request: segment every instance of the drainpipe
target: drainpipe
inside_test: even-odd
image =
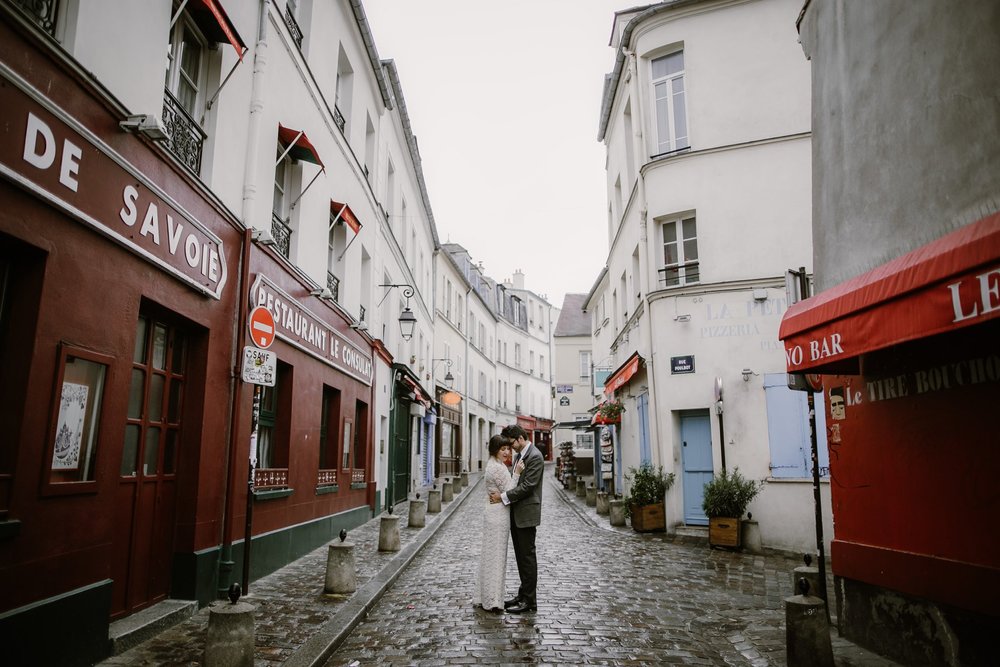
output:
[[[258,37],[255,50],[247,150],[242,218],[245,227],[241,257],[241,271],[237,287],[238,309],[238,318],[235,324],[235,338],[238,342],[233,361],[233,376],[230,387],[231,402],[230,407],[229,446],[227,454],[226,476],[223,503],[222,547],[219,558],[217,591],[220,598],[225,597],[234,563],[232,553],[232,541],[231,537],[235,496],[233,468],[240,451],[239,432],[241,398],[243,385],[237,361],[246,343],[246,325],[248,306],[248,296],[245,292],[249,283],[249,266],[253,225],[248,224],[256,189],[252,165],[258,142],[260,115],[263,105],[261,80],[266,62],[267,0],[261,0],[258,27]]]
[[[469,391],[469,376],[471,371],[470,358],[470,337],[471,331],[469,331],[470,313],[471,308],[470,303],[470,297],[472,290],[471,286],[467,289],[465,301],[466,309],[464,318],[466,329],[464,337],[465,339],[465,361],[464,365],[463,380],[462,423],[462,431],[468,428],[468,440],[466,447],[467,469],[471,473],[472,449],[472,429],[468,419],[469,413],[469,406],[468,404],[471,399]]]

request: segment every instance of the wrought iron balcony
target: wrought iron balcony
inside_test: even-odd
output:
[[[27,16],[31,20],[50,35],[55,36],[55,22],[58,11],[58,0],[9,0],[12,4],[22,10]]]
[[[254,488],[260,490],[284,488],[288,486],[288,468],[259,468],[254,470]]]
[[[202,155],[202,147],[207,135],[189,114],[183,108],[180,103],[169,90],[165,90],[164,98],[163,121],[169,137],[163,144],[182,162],[196,174],[200,174],[200,163]]]
[[[352,477],[352,484],[361,484],[366,482],[366,469],[352,469],[351,473]]]
[[[300,49],[301,48],[303,39],[303,34],[295,18],[287,5],[285,6],[284,19],[286,26],[289,31],[290,35]]]
[[[327,282],[326,280],[327,287],[332,294],[334,302],[339,302],[339,295],[340,279],[332,273],[327,272]]]
[[[342,133],[345,132],[346,121],[338,107],[335,104],[333,111],[335,124],[336,124]]]
[[[290,254],[290,240],[292,233],[291,228],[280,219],[276,214],[272,212],[272,218],[271,233],[275,243],[275,247],[284,257],[289,258]]]
[[[361,305],[359,308],[359,321],[364,322],[366,318],[366,310],[365,306]]]

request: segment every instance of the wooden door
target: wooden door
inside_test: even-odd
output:
[[[175,524],[176,488],[187,347],[186,335],[179,328],[150,316],[140,315],[136,328],[125,437],[122,452],[116,509],[114,561],[112,575],[114,579],[113,616],[126,615],[164,599],[169,594]]]

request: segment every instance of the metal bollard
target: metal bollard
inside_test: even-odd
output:
[[[335,594],[354,593],[357,588],[357,574],[353,543],[345,542],[347,531],[342,529],[339,542],[331,542],[328,546],[328,554],[324,590],[328,594]]]
[[[424,527],[426,510],[427,505],[425,501],[420,500],[420,494],[417,492],[415,500],[411,500],[409,505],[408,522],[408,527]]]
[[[432,513],[437,513],[441,512],[441,490],[436,488],[436,484],[428,493],[427,512]]]
[[[452,482],[447,478],[442,485],[442,489],[441,498],[443,502],[449,502],[453,500],[454,495]]]
[[[610,525],[615,526],[623,526],[626,524],[625,517],[625,512],[624,501],[616,499],[609,502],[609,513]]]
[[[786,621],[786,655],[788,667],[834,667],[834,662],[831,639],[825,611],[825,602],[820,598],[809,595],[809,584],[803,577],[798,584],[800,594],[785,599]]]
[[[596,511],[597,515],[605,515],[609,514],[609,503],[608,494],[602,491],[596,493],[596,497],[595,501]]]

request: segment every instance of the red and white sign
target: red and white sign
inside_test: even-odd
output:
[[[257,306],[251,312],[248,321],[248,325],[251,338],[256,346],[263,349],[267,348],[273,343],[275,336],[275,323],[274,318],[270,311],[263,307]]]

